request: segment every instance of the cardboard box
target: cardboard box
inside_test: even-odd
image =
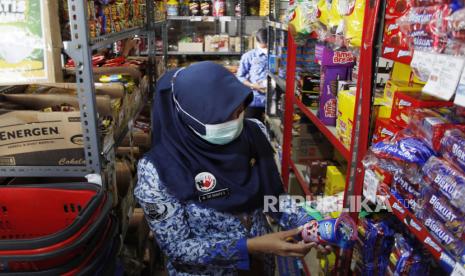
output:
[[[323,66],[342,66],[353,67],[355,62],[355,56],[349,51],[334,51],[330,48],[322,44],[317,44],[315,50],[315,58],[318,63]]]
[[[178,52],[204,52],[203,45],[203,43],[195,43],[179,42],[178,45]]]
[[[317,161],[312,161],[307,164],[305,174],[307,182],[308,181],[310,190],[314,196],[320,195],[324,195],[324,189],[326,180],[326,176],[327,166],[331,165],[331,161],[327,161],[315,160]]]
[[[229,44],[229,36],[227,35],[207,35],[204,37],[205,43],[205,52],[228,52],[230,51]]]
[[[395,94],[392,110],[391,119],[401,127],[406,127],[410,121],[408,112],[411,108],[432,107],[446,107],[453,106],[453,102],[443,101],[433,97],[425,95],[420,92],[404,93],[406,92],[399,92]]]
[[[345,185],[346,181],[345,176],[339,169],[338,167],[334,166],[327,166],[326,177],[326,182],[324,191],[324,195],[327,196],[334,195],[345,190]]]
[[[229,37],[229,42],[230,52],[240,52],[240,38],[238,37]]]
[[[411,83],[404,81],[399,81],[389,80],[386,84],[384,91],[384,99],[385,105],[390,106],[392,106],[392,104],[394,97],[397,92],[421,92],[423,85],[412,83]]]
[[[0,166],[81,166],[85,165],[85,159],[83,147],[83,138],[79,112],[52,112],[48,113],[44,112],[28,111],[13,111],[4,113],[0,115]]]
[[[0,85],[24,84],[54,82],[62,82],[61,53],[62,45],[60,27],[58,13],[58,1],[45,0],[41,1],[24,0],[22,1],[13,1],[18,3],[0,14],[0,27],[3,39],[0,39]],[[18,2],[23,2],[26,9],[21,9],[22,5]]]
[[[392,106],[388,106],[382,105],[383,106],[379,106],[378,117],[378,118],[383,119],[387,119],[391,118],[392,110]]]
[[[392,138],[395,134],[401,130],[402,130],[402,128],[397,126],[397,125],[388,119],[379,119],[379,117],[376,121],[374,135],[373,133],[372,143],[376,143],[384,140],[388,140]]]
[[[336,126],[336,135],[346,148],[350,148],[351,142],[352,133],[354,116],[355,106],[356,97],[354,92],[349,90],[343,90],[338,92],[338,108]]]
[[[408,82],[410,83],[412,82],[424,85],[426,83],[418,79],[409,65],[398,62],[395,62],[391,73],[391,80],[398,81]]]
[[[334,150],[332,145],[326,141],[318,145],[314,145],[306,147],[297,148],[293,147],[291,156],[293,161],[297,164],[306,164],[311,161],[318,160],[330,160],[333,155]]]

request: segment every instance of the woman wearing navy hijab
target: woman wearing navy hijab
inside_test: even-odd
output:
[[[269,234],[271,232],[264,214],[264,197],[284,195],[282,183],[273,156],[273,151],[267,138],[263,124],[256,120],[244,119],[244,110],[253,98],[252,91],[241,83],[236,77],[223,67],[211,62],[201,62],[188,67],[168,72],[158,81],[153,109],[153,141],[151,150],[138,164],[138,183],[135,190],[135,195],[144,210],[145,216],[160,247],[169,259],[167,266],[170,275],[245,275],[252,272],[256,275],[274,275],[274,255],[304,257],[315,244],[294,243],[288,240],[301,232],[298,227],[313,219],[301,209],[296,207],[288,197],[283,197],[279,212],[267,213],[284,228],[290,230]]]

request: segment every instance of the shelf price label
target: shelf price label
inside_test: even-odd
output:
[[[465,107],[465,71],[464,69],[461,75],[459,83],[456,91],[456,95],[454,103],[463,107]]]
[[[366,199],[373,203],[376,203],[378,186],[380,181],[379,180],[375,173],[372,170],[368,169],[365,172],[363,188],[363,195],[364,195]]]
[[[432,69],[427,82],[423,89],[424,93],[434,96],[447,101],[450,100],[455,93],[457,86],[459,82],[463,67],[464,67],[465,61],[462,57],[458,57],[447,55],[440,54],[442,55],[437,55],[436,59],[431,69]]]

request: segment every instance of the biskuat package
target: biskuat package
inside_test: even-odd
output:
[[[83,145],[83,139],[79,112],[52,112],[20,111],[5,112],[0,111],[0,166],[81,166],[85,164]]]

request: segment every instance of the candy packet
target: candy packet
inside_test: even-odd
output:
[[[444,159],[455,165],[463,171],[465,171],[465,133],[460,130],[456,129],[451,129],[446,131],[440,143],[440,153]]]
[[[465,229],[465,221],[461,212],[457,209],[449,204],[448,200],[444,196],[433,189],[429,187],[425,187],[422,193],[423,195],[422,199],[420,202],[421,208],[423,212],[430,212],[435,214],[444,224],[447,229],[457,237],[461,238],[464,233]]]
[[[442,221],[437,218],[434,214],[430,212],[426,209],[424,209],[416,214],[418,218],[422,219],[423,223],[438,240],[454,255],[462,259],[465,253],[465,242],[461,238],[457,238],[453,233],[449,231]]]
[[[438,158],[433,155],[424,166],[422,170],[425,180],[437,189],[449,200],[451,205],[457,208],[462,212],[465,212],[465,175],[460,171],[443,159]]]

